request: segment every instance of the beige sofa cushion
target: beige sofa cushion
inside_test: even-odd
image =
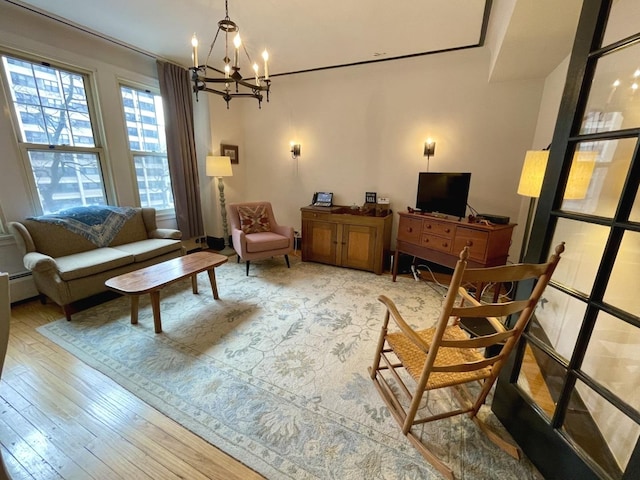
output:
[[[88,276],[126,265],[134,262],[134,256],[131,254],[122,250],[107,247],[97,248],[91,251],[82,252],[56,258],[56,261],[60,276],[63,280],[67,281]]]
[[[112,247],[118,250],[125,252],[133,256],[135,262],[142,262],[158,256],[163,255],[182,248],[181,242],[177,240],[159,239],[149,239]]]
[[[124,224],[119,232],[109,245],[111,247],[117,246],[131,242],[135,242],[147,239],[148,235],[141,210],[137,209],[136,214]]]
[[[22,222],[31,236],[36,251],[55,258],[97,249],[98,247],[89,240],[58,225],[26,219]]]

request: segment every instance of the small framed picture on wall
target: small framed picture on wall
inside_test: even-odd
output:
[[[220,148],[221,156],[226,156],[230,157],[232,164],[239,164],[239,157],[238,146],[233,145],[221,144]]]

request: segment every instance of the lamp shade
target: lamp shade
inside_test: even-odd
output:
[[[529,197],[539,197],[549,154],[547,149],[542,151],[527,151],[525,158],[517,191],[518,194]]]
[[[224,177],[233,176],[233,173],[231,163],[231,158],[227,156],[206,156],[206,175],[210,177]]]
[[[566,189],[563,197],[565,200],[582,199],[586,197],[588,189],[595,165],[597,154],[595,151],[576,151],[574,155]]]
[[[568,200],[582,199],[586,197],[587,192],[594,169],[597,152],[593,151],[576,151],[573,158],[568,180],[563,199]],[[519,194],[525,196],[538,198],[539,197],[549,154],[548,150],[542,151],[527,151],[517,192]]]

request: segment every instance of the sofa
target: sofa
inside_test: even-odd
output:
[[[10,222],[8,226],[24,256],[23,261],[25,267],[32,272],[35,285],[43,300],[47,297],[62,307],[67,320],[71,320],[72,303],[108,290],[105,286],[105,281],[112,277],[183,255],[180,230],[157,228],[155,208],[105,207],[78,207],[58,214],[31,218],[18,222]],[[80,218],[88,224],[76,222],[77,212],[90,214],[89,219]]]

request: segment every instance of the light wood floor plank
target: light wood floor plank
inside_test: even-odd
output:
[[[0,396],[16,421],[8,422],[0,415],[1,448],[7,467],[14,479],[23,478],[48,479],[52,478],[163,479],[175,478],[229,480],[261,479],[262,477],[151,407],[110,379],[82,362],[38,333],[35,328],[62,317],[59,307],[51,304],[43,305],[35,300],[13,306],[10,340],[0,388]],[[32,435],[31,445],[24,436]],[[4,436],[5,430],[11,440],[7,442]]]

